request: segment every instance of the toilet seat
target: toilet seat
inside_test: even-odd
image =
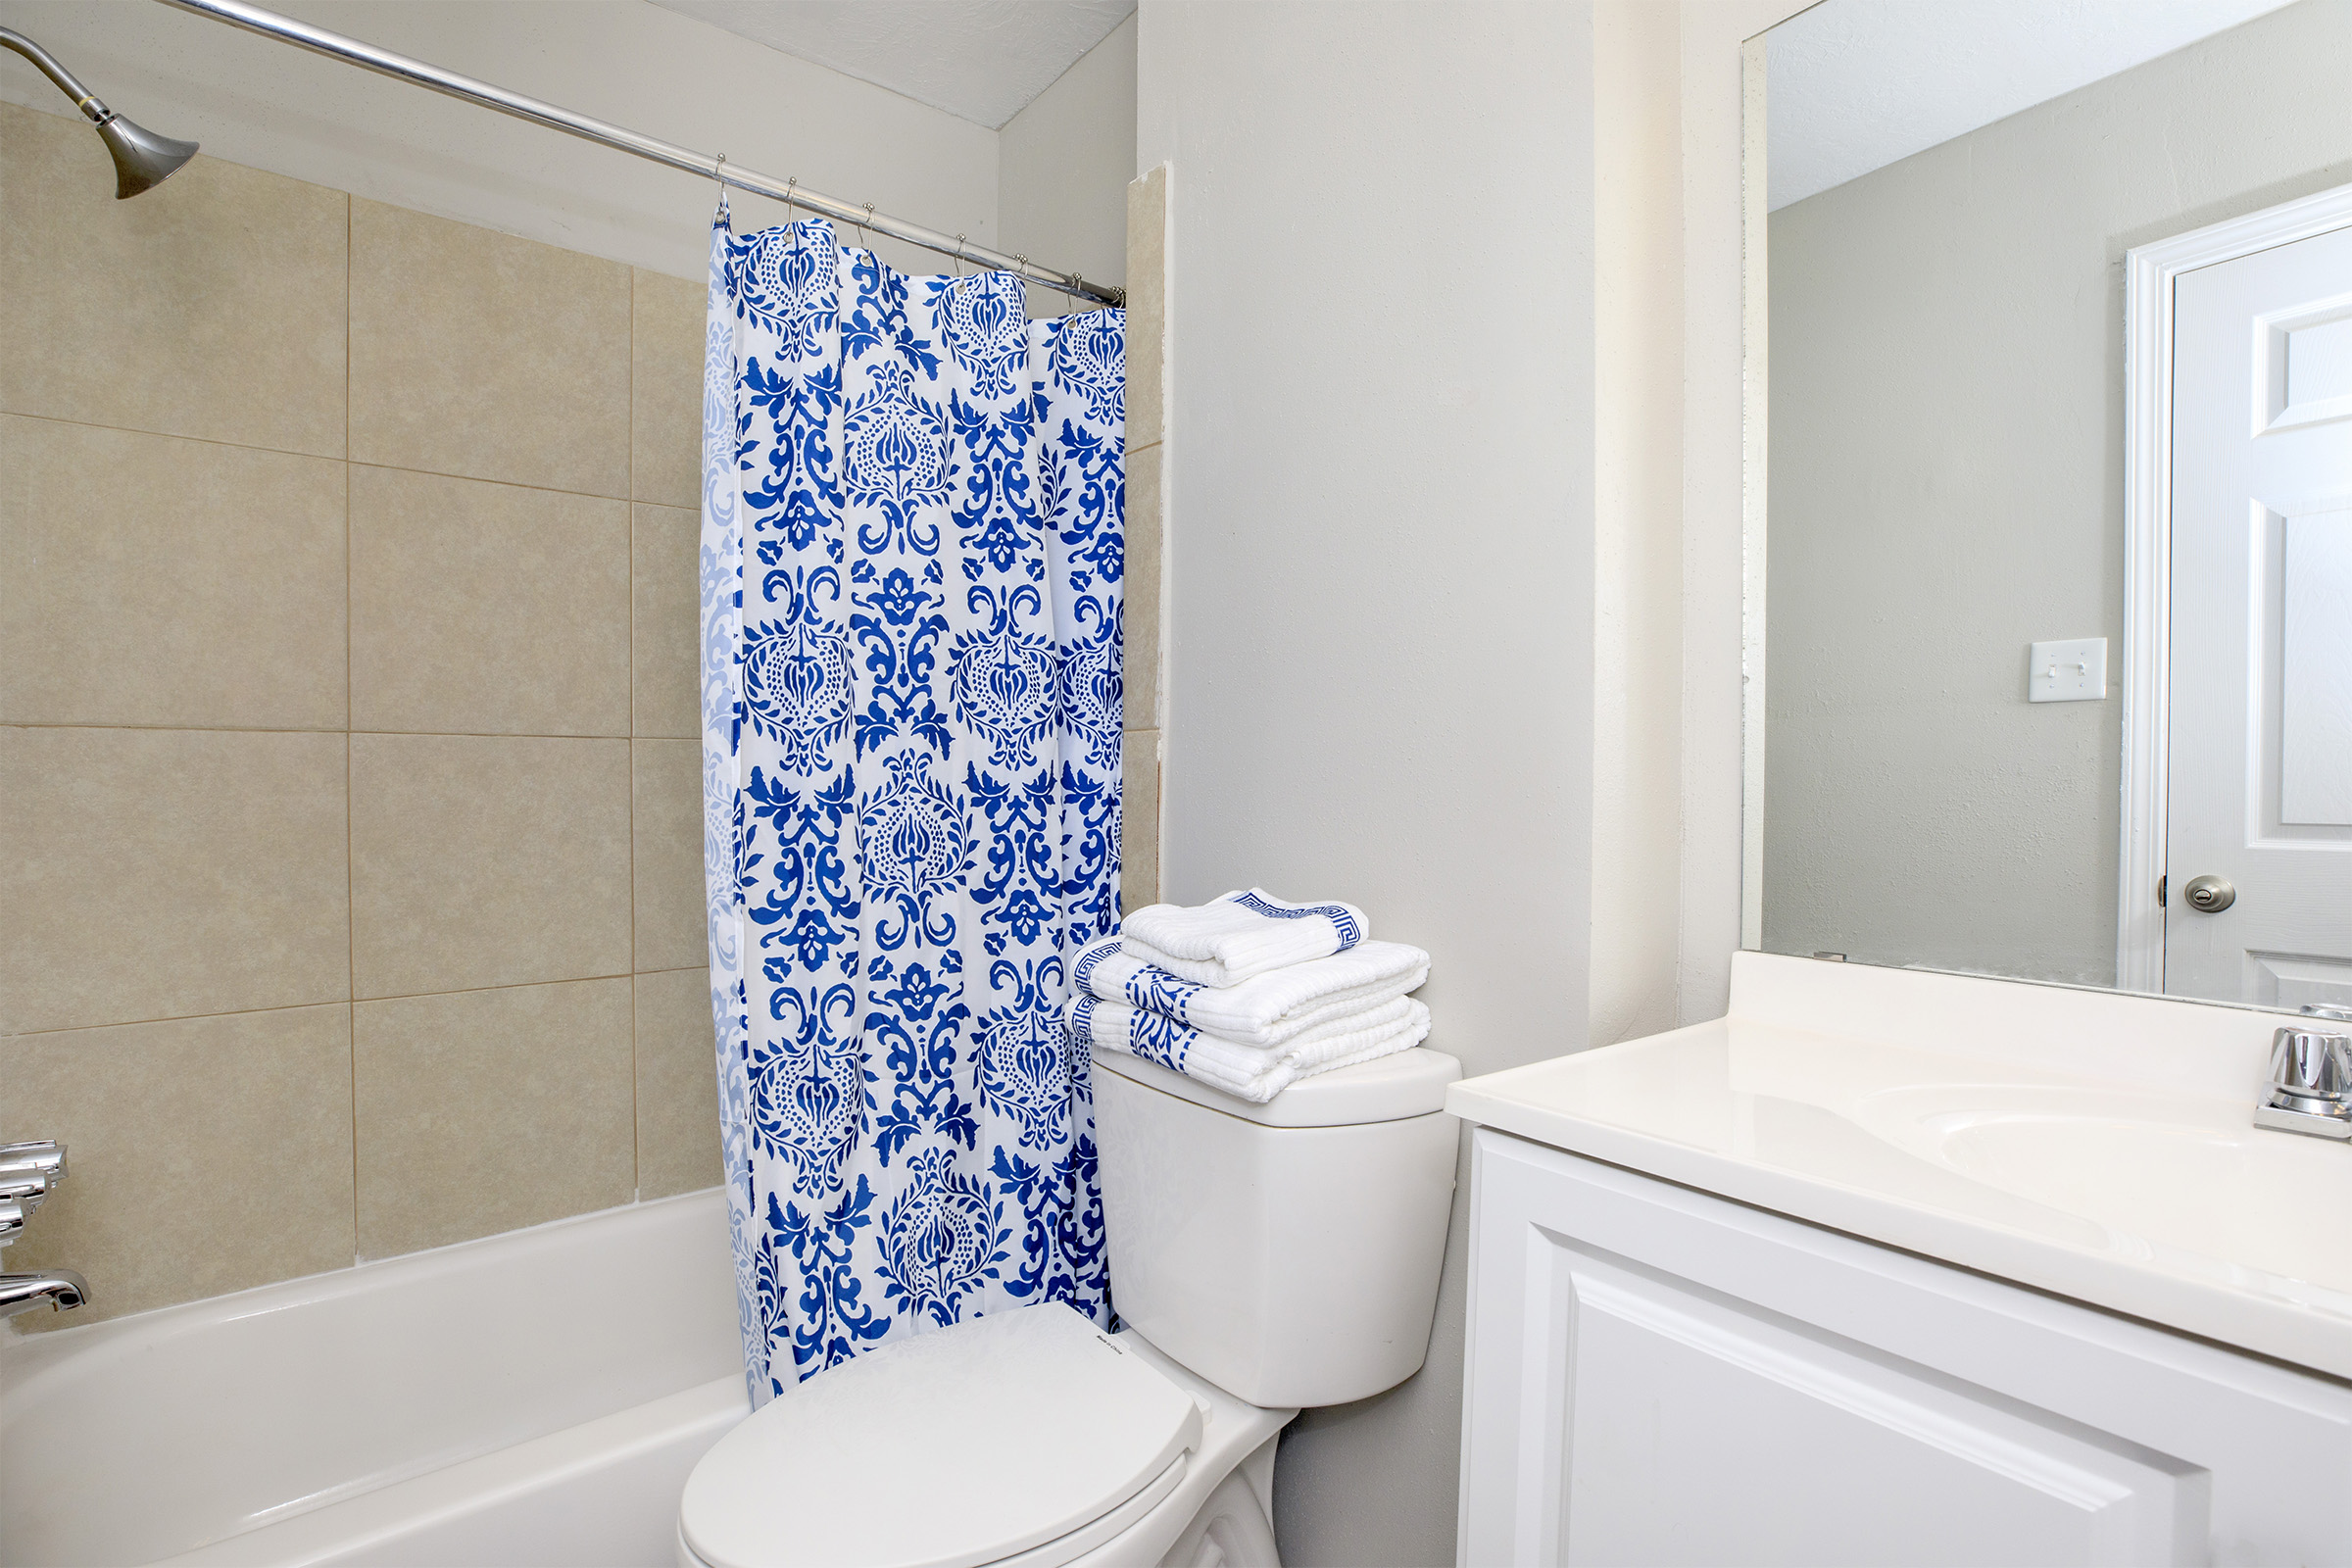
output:
[[[1153,1506],[1184,1478],[1186,1454],[1200,1446],[1203,1419],[1195,1398],[1131,1349],[1066,1306],[1049,1303],[1001,1312],[883,1348],[788,1391],[733,1430],[695,1467],[680,1503],[680,1544],[711,1568],[971,1568],[1017,1558],[1021,1568],[1049,1568],[1082,1554]]]

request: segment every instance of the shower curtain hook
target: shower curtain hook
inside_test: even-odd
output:
[[[962,275],[961,270],[964,260],[963,254],[966,236],[961,232],[956,237],[956,246],[954,256],[956,274],[959,279]]]
[[[731,220],[724,171],[728,156],[722,152],[715,156],[712,172],[718,191],[718,207],[721,215]]]
[[[862,205],[865,220],[858,224],[860,242],[860,248],[871,252],[871,242],[866,230],[875,211],[874,204],[868,203]]]

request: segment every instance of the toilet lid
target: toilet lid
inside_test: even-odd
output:
[[[681,1501],[680,1524],[688,1546],[713,1568],[971,1568],[1035,1547],[1086,1526],[1132,1497],[1200,1441],[1201,1416],[1190,1395],[1064,1304],[1047,1303],[998,1313],[890,1345],[789,1389],[724,1437],[694,1469]]]

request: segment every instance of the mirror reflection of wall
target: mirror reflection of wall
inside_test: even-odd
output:
[[[1769,34],[1769,452],[1762,944],[1766,950],[2100,985],[2118,982],[2120,848],[2125,830],[2126,252],[2352,182],[2352,121],[2342,90],[2352,47],[2352,0],[1957,5],[1936,10],[1877,0],[1828,0]],[[2352,821],[2304,833],[2317,893],[2305,973],[2232,950],[2194,993],[2281,1004],[2347,992],[2352,960]],[[2302,721],[2307,739],[2333,723],[2352,738],[2352,629],[2300,643],[2324,696]],[[2033,644],[2091,642],[2043,654],[2041,676],[2088,687],[2090,700],[2030,701]],[[2352,419],[2339,417],[2314,439],[2352,493]],[[2276,654],[2252,700],[2278,719]],[[2303,528],[2306,541],[2352,529],[2350,511]],[[2188,935],[2227,949],[2230,930],[2209,922]],[[2168,905],[2173,944],[2188,941],[2178,898]],[[2309,518],[2272,529],[2281,552]],[[2250,800],[2278,782],[2254,763]],[[2175,889],[2198,868],[2171,865]]]

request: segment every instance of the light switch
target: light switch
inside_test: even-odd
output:
[[[2106,639],[2095,639],[2032,643],[2028,697],[2032,703],[2102,700],[2106,697]]]

